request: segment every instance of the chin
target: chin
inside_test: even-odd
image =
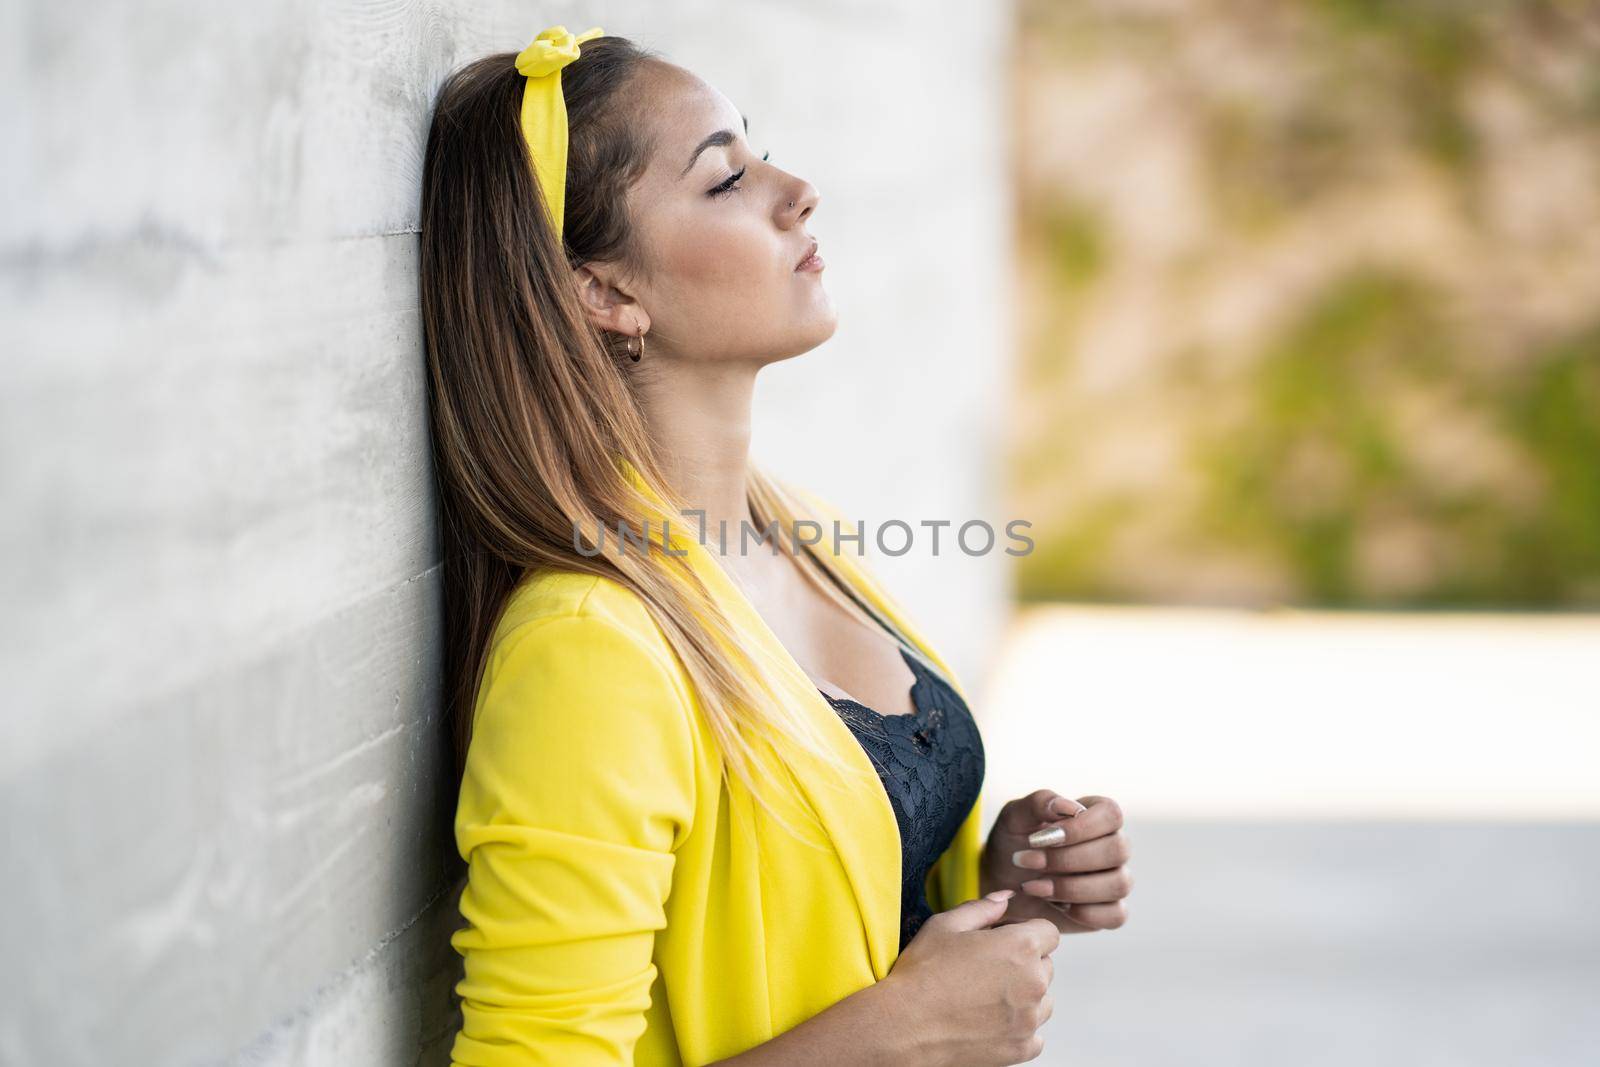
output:
[[[824,318],[824,330],[821,340],[826,340],[832,337],[837,328],[838,322],[838,317],[837,313],[830,304],[827,315]]]
[[[816,316],[799,325],[791,336],[792,340],[780,349],[784,354],[776,357],[775,361],[793,358],[813,350],[831,338],[837,326],[836,316],[830,314],[826,316]]]
[[[838,316],[829,305],[828,314],[818,316],[812,328],[807,331],[807,335],[810,340],[808,348],[817,346],[830,339],[836,331],[838,323]]]

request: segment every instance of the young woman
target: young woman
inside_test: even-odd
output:
[[[423,180],[421,282],[445,556],[447,682],[461,777],[455,836],[468,870],[454,945],[465,961],[454,1064],[499,1067],[538,1064],[1012,1064],[1036,1057],[1059,935],[1121,926],[1129,880],[1121,814],[1114,800],[1039,791],[1005,804],[985,842],[980,828],[981,741],[956,679],[890,595],[833,536],[856,529],[822,498],[767,475],[748,458],[752,391],[760,368],[816,348],[836,327],[808,223],[819,201],[814,187],[750,149],[745,117],[707,83],[625,39],[553,26],[524,51],[471,62],[443,85],[429,136]],[[751,552],[741,530],[777,532]]]

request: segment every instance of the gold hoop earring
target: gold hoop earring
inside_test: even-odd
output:
[[[643,356],[645,344],[643,330],[635,336],[630,337],[627,348],[630,358],[634,362],[639,362]],[[633,321],[635,331],[639,329],[636,317]],[[637,349],[634,348],[637,342]]]

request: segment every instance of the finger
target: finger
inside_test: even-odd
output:
[[[1089,795],[1078,798],[1086,807],[1086,811],[1080,817],[1088,818],[1092,816],[1091,822],[1104,834],[1122,828],[1124,824],[1124,814],[1120,806],[1113,798],[1095,795]]]
[[[1083,805],[1053,790],[1040,789],[1004,806],[996,821],[996,827],[1012,834],[1025,835],[1035,829],[1042,823],[1068,817],[1067,812],[1076,813],[1084,809]]]
[[[1098,930],[1115,929],[1123,925],[1127,919],[1126,905],[1120,901],[1112,903],[1073,903],[1064,909],[1070,920],[1088,928]]]
[[[1037,822],[1048,822],[1065,818],[1069,819],[1074,818],[1086,810],[1086,806],[1073,798],[1042,788],[1029,796],[1033,806],[1033,816]]]
[[[1010,898],[1016,894],[1011,890],[998,890],[993,893],[964,902],[944,911],[935,913],[927,922],[954,931],[969,931],[983,928],[999,921],[1008,910]]]
[[[1116,801],[1105,797],[1086,797],[1090,804],[1083,813],[1073,818],[1057,821],[1044,828],[1029,834],[1028,845],[1035,848],[1055,848],[1094,839],[1119,830],[1123,825],[1122,811]]]
[[[1042,957],[1047,956],[1058,948],[1061,935],[1060,931],[1050,919],[1040,917],[1027,920],[1014,928],[1023,933],[1033,949]]]
[[[1053,848],[1020,850],[1013,858],[1014,866],[1027,870],[1054,873],[1082,873],[1113,869],[1126,864],[1130,857],[1130,849],[1126,836],[1120,830],[1095,839]]]
[[[1018,922],[1041,918],[1051,922],[1062,935],[1094,932],[1096,928],[1081,923],[1070,916],[1071,905],[1049,901],[1022,894],[1012,898],[1012,906],[1007,913],[1008,919]]]
[[[1026,946],[1028,951],[1035,955],[1043,957],[1054,951],[1059,943],[1061,933],[1055,921],[1038,912],[1038,905],[1044,902],[1035,902],[1035,914],[1019,922],[1000,928],[1002,935],[1016,939]],[[1053,910],[1059,914],[1059,908]]]
[[[1071,903],[1098,903],[1118,901],[1130,894],[1133,883],[1131,872],[1126,866],[1111,870],[1080,874],[1052,875],[1024,882],[1021,888],[1025,894],[1043,899]]]

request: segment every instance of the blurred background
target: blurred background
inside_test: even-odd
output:
[[[814,221],[841,327],[820,349],[767,370],[758,391],[754,457],[866,521],[1029,521],[1030,554],[867,550],[875,569],[958,671],[985,733],[987,812],[1037,787],[1119,801],[1137,879],[1123,929],[1062,939],[1043,1057],[1057,1065],[1588,1065],[1600,1043],[1600,468],[1600,8],[1555,0],[1148,0],[573,3],[345,0],[257,6],[22,2],[3,7],[0,187],[0,654],[11,710],[0,721],[0,810],[8,904],[0,913],[0,1064],[447,1064],[456,1010],[454,802],[439,707],[438,562],[416,287],[418,181],[433,92],[456,65],[558,23],[634,37],[717,85],[750,117],[750,144],[822,191]]]
[[[1138,1067],[1169,1064],[1584,1064],[1600,1058],[1600,925],[1591,906],[1600,877],[1600,213],[1600,9],[1591,4],[1362,0],[1022,2],[1012,72],[1019,338],[1006,469],[1009,508],[1035,521],[1036,551],[1016,561],[1014,616],[984,691],[992,805],[1040,785],[1116,797],[1129,816],[1135,883],[1124,929],[1063,942],[1044,1062]]]

